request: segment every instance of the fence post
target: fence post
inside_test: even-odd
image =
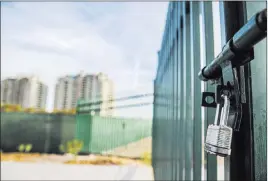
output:
[[[209,64],[214,58],[214,44],[213,35],[214,37],[213,30],[213,17],[212,6],[212,2],[206,1],[208,2],[200,2],[201,4],[201,8],[202,22],[200,23],[202,26],[202,33],[201,37],[203,37],[202,42],[201,40],[202,45],[201,46],[204,52],[203,57],[205,64]],[[205,153],[205,158],[206,162],[205,167],[206,171],[205,172],[207,175],[207,180],[217,180],[217,161],[216,156]],[[205,108],[205,117],[204,126],[205,128],[204,133],[206,136],[207,127],[209,124],[213,124],[215,115],[215,109],[213,108]],[[215,87],[213,85],[207,84],[205,86],[205,90],[203,91],[209,92],[213,92],[215,91]]]
[[[193,92],[192,93],[193,101],[192,99],[193,108],[192,106],[193,112],[193,138],[193,180],[201,180],[202,178],[201,172],[202,168],[202,119],[200,101],[201,103],[201,94],[200,96],[201,88],[201,82],[198,78],[198,72],[201,66],[200,53],[200,22],[199,18],[200,12],[200,2],[196,2],[192,1],[190,3],[190,10],[191,42],[191,61],[192,71],[193,71],[191,75],[193,80],[192,85]]]
[[[242,109],[243,111],[240,129],[237,133],[236,130],[233,134],[232,147],[232,153],[230,157],[225,158],[224,162],[225,166],[225,180],[238,181],[250,181],[254,180],[253,157],[253,137],[252,118],[251,95],[251,84],[250,79],[247,78],[250,76],[250,65],[245,65],[238,68],[234,68],[239,72],[239,77],[241,76],[245,78],[240,78],[240,83],[245,86],[240,91],[245,91],[240,94],[245,96],[245,101],[242,105]],[[245,2],[220,2],[220,10],[222,41],[222,46],[226,44],[226,43],[246,22],[246,11]],[[233,78],[232,72],[228,72],[223,74],[224,85],[228,81],[232,83]],[[227,67],[232,65],[230,63]],[[231,67],[228,69],[232,69]]]

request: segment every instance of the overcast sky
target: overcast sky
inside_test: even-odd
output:
[[[168,2],[162,2],[75,2],[22,2],[18,3],[2,3],[1,10],[1,75],[2,79],[9,76],[14,76],[20,74],[31,74],[39,76],[42,81],[49,86],[48,105],[49,111],[53,107],[54,91],[55,84],[58,77],[68,74],[76,74],[82,71],[89,73],[105,72],[114,82],[117,95],[131,94],[133,92],[152,92],[152,82],[155,76],[157,61],[157,51],[159,50],[164,28]]]

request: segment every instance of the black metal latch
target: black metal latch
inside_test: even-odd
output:
[[[205,81],[209,81],[217,84],[216,92],[203,92],[202,97],[202,106],[207,107],[211,107],[216,108],[218,103],[219,104],[223,105],[222,95],[226,95],[230,101],[230,105],[228,113],[228,119],[227,121],[234,131],[239,131],[242,114],[242,108],[240,86],[238,68],[254,59],[253,46],[263,39],[267,36],[267,8],[255,14],[230,40],[229,40],[223,48],[221,53],[208,65],[201,69],[198,75],[200,80]],[[232,78],[233,82],[228,82],[224,84],[223,75],[228,72],[231,72],[233,76]],[[208,101],[208,97],[212,97],[210,102]]]

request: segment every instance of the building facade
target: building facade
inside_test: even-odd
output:
[[[114,89],[112,81],[108,78],[108,76],[102,73],[97,74],[98,80],[96,91],[98,91],[99,95],[98,94],[99,99],[103,102],[100,105],[100,115],[112,116],[113,114],[114,100],[113,102],[114,96]]]
[[[6,79],[2,81],[1,82],[1,103],[6,104],[16,104],[17,99],[16,101],[15,91],[13,91],[11,90],[15,90],[16,84],[16,82],[17,80],[13,78],[10,78]]]
[[[46,107],[47,93],[48,89],[47,85],[43,84],[37,77],[33,76],[29,76],[29,77],[8,78],[2,81],[1,82],[1,103],[6,104],[17,104],[21,106],[23,108],[30,108],[45,109]]]
[[[109,116],[113,115],[113,85],[112,81],[108,77],[108,76],[102,73],[96,74],[87,74],[83,75],[82,73],[75,76],[68,75],[64,77],[59,78],[55,88],[55,92],[54,109],[57,110],[68,110],[76,108],[76,104],[79,99],[85,100],[85,101],[94,103],[91,107],[92,111],[95,114],[105,116]]]
[[[59,78],[58,83],[57,81],[55,92],[54,109],[57,110],[64,110],[71,109],[75,107],[74,100],[73,101],[75,91],[74,90],[74,78],[70,76],[66,76],[66,77]]]

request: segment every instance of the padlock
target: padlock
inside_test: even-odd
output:
[[[227,122],[229,113],[230,105],[230,101],[229,96],[225,95],[220,96],[224,99],[224,104],[222,110],[220,104],[217,104],[216,114],[214,122],[214,124],[208,126],[206,138],[205,147],[205,151],[211,154],[216,154],[216,155],[225,157],[231,154],[231,146],[233,129],[231,127],[227,126]],[[220,123],[218,126],[218,121],[220,118]],[[220,117],[219,119],[219,115],[221,115]]]

